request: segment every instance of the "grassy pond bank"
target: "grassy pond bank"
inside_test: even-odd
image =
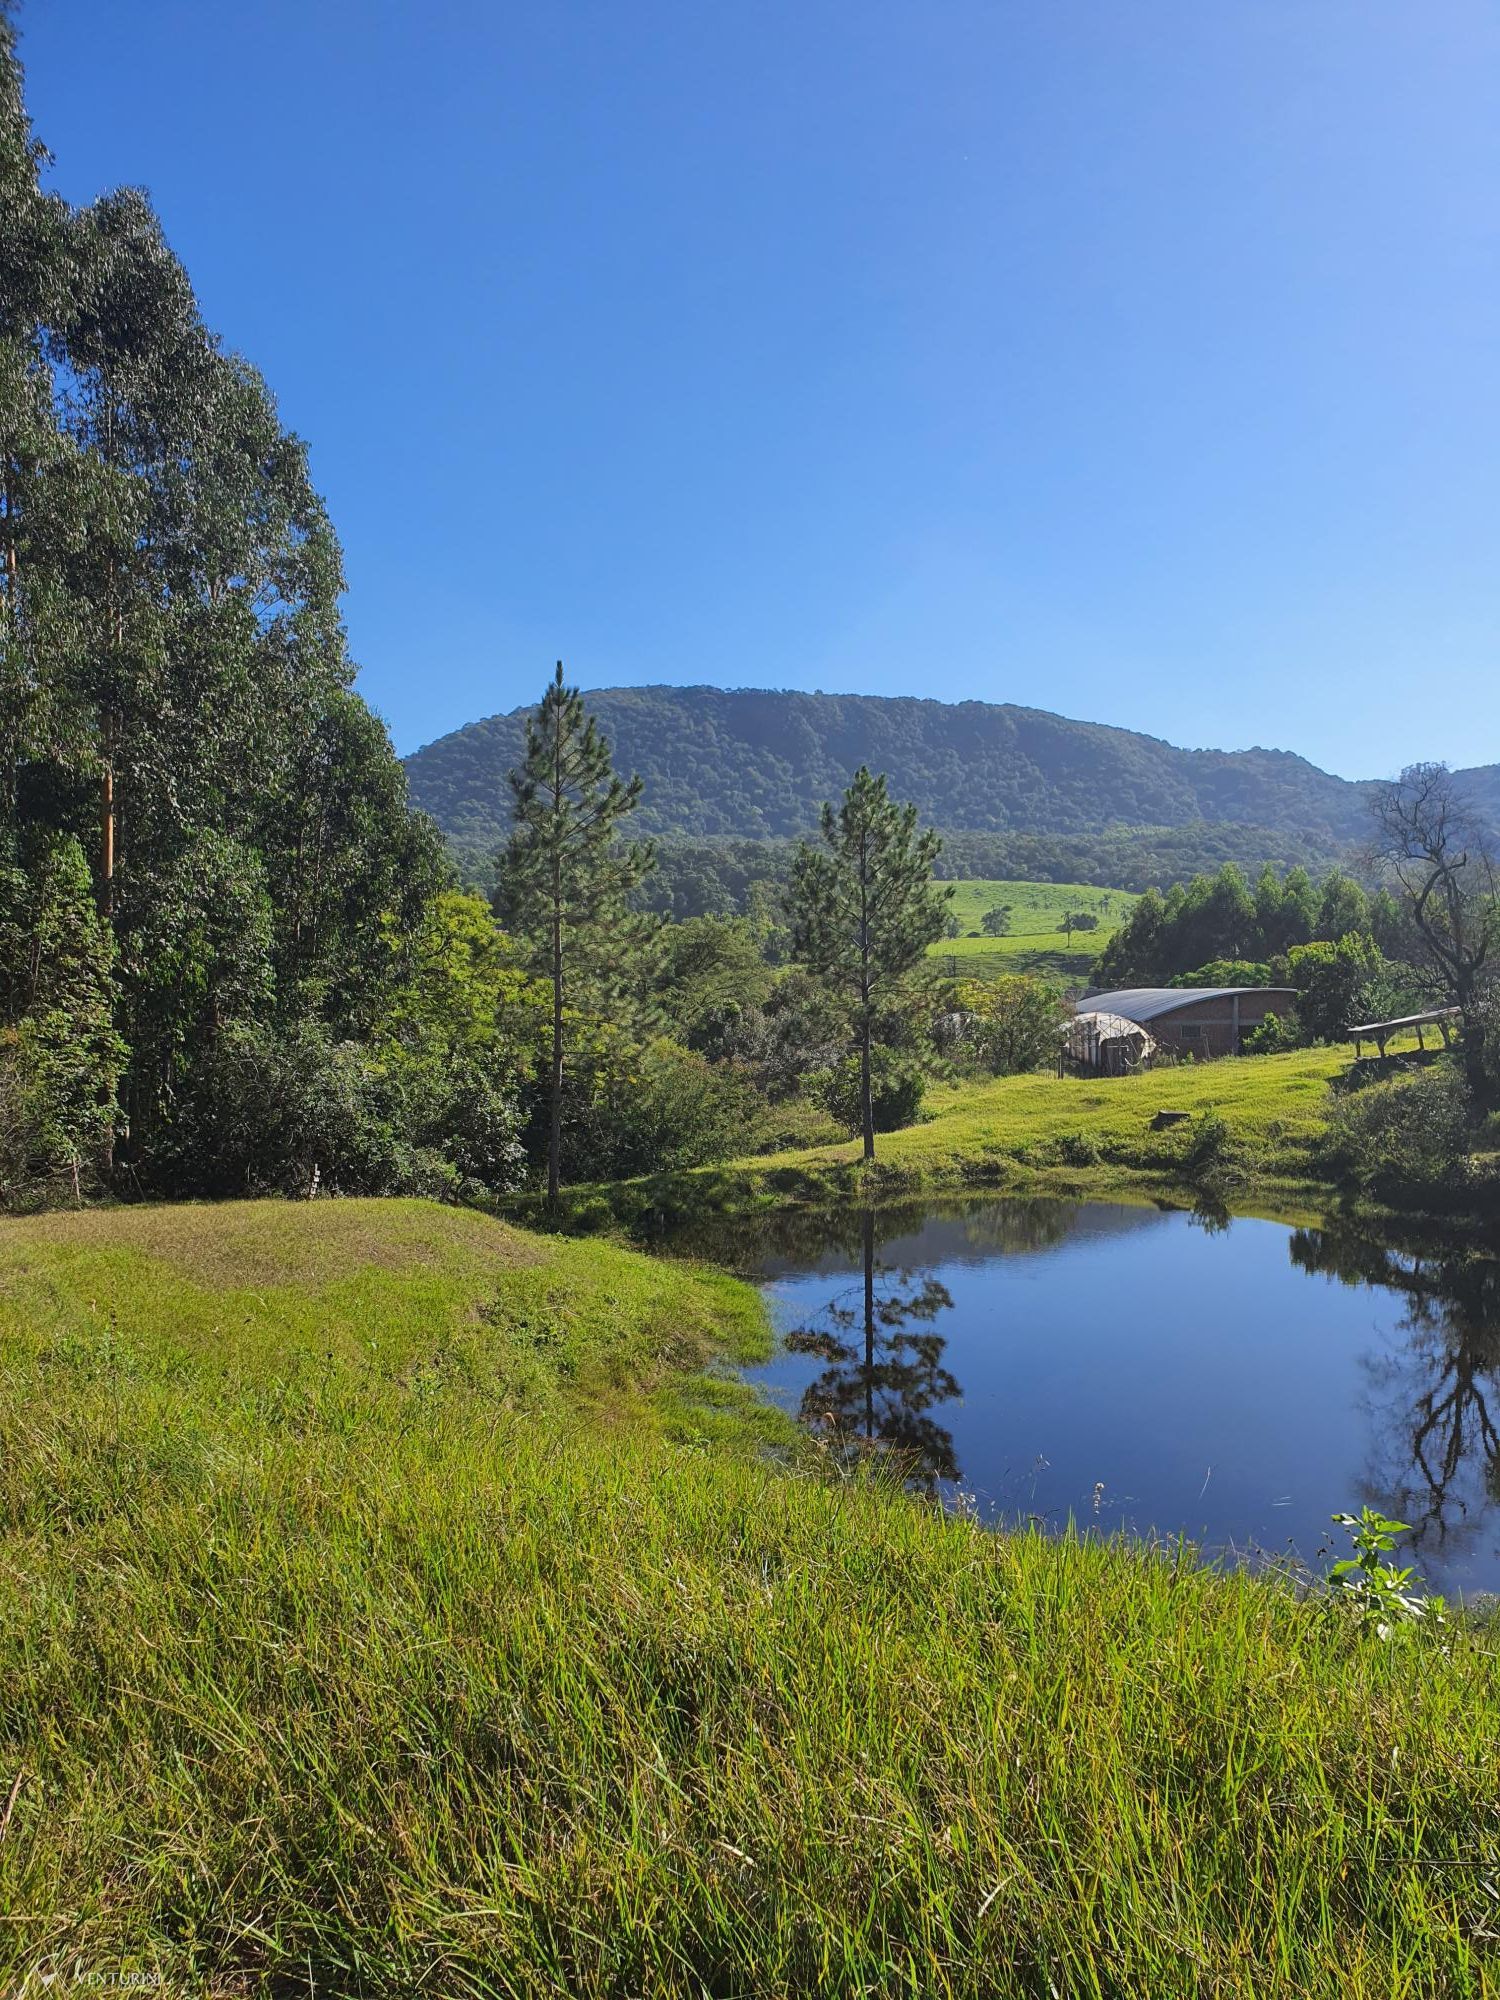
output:
[[[0,1224],[0,1780],[0,1980],[142,1975],[170,1994],[685,1995],[1476,1995],[1493,1991],[1500,1662],[1487,1627],[1466,1622],[1387,1645],[1281,1578],[1202,1566],[1185,1550],[1033,1530],[1003,1535],[804,1453],[722,1364],[767,1355],[766,1316],[752,1289],[709,1270],[404,1201],[125,1210]]]

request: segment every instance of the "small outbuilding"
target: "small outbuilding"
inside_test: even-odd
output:
[[[1078,1003],[1080,1022],[1089,1016],[1110,1015],[1134,1026],[1161,1050],[1206,1059],[1241,1053],[1245,1037],[1273,1013],[1283,1018],[1295,1009],[1296,991],[1284,988],[1142,988],[1090,994]]]
[[[1064,1027],[1059,1060],[1059,1073],[1119,1076],[1150,1067],[1157,1047],[1146,1028],[1116,1013],[1084,1008]]]

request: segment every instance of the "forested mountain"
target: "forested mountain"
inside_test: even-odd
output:
[[[1331,775],[1289,751],[1188,751],[1139,733],[1007,704],[650,685],[599,691],[589,697],[621,768],[646,781],[640,822],[651,833],[697,838],[787,838],[812,828],[822,801],[838,796],[860,763],[887,775],[893,795],[916,802],[923,819],[949,833],[1096,841],[1113,831],[1201,829],[1186,841],[1158,838],[1145,844],[1170,854],[1177,871],[1226,859],[1328,861],[1367,834],[1364,786]],[[525,709],[481,720],[432,743],[406,760],[413,797],[471,861],[494,850],[503,840],[509,801],[504,778],[521,751]],[[1475,787],[1500,809],[1500,766],[1474,773]],[[1115,874],[1140,862],[1137,839],[1115,855]]]

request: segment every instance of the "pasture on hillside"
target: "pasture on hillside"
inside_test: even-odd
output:
[[[1134,893],[1094,885],[986,879],[956,881],[950,907],[962,934],[930,946],[930,953],[951,976],[992,978],[1004,973],[1043,972],[1073,979],[1087,979],[1096,956],[1139,899]],[[1006,905],[1011,909],[1011,930],[999,938],[983,934],[982,919],[991,908]],[[1067,934],[1060,926],[1069,911],[1098,917],[1098,930]]]

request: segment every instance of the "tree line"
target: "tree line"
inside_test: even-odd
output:
[[[635,905],[655,862],[649,845],[619,839],[643,788],[616,778],[599,731],[558,673],[529,721],[493,903],[464,889],[431,822],[413,810],[384,729],[359,698],[339,612],[342,558],[299,441],[283,427],[267,384],[214,336],[145,196],[126,189],[77,209],[43,188],[9,10],[0,5],[0,789],[0,1205],[119,1196],[405,1191],[472,1200],[708,1160],[760,1142],[865,1131],[910,1109],[921,1089],[927,1026],[902,985],[940,919],[928,872],[934,844],[865,772],[829,823],[823,864],[800,859],[801,911],[793,926],[769,893],[733,922],[665,926]]]
[[[1296,1022],[1275,1023],[1258,1042],[1267,1049],[1298,1040],[1340,1040],[1350,1025],[1446,1008],[1457,1016],[1466,1085],[1474,1107],[1485,1110],[1496,1096],[1500,1034],[1495,1021],[1500,943],[1500,877],[1488,827],[1472,809],[1445,765],[1424,762],[1374,789],[1364,861],[1370,887],[1337,868],[1317,882],[1300,866],[1281,874],[1267,864],[1252,885],[1234,863],[1161,892],[1149,889],[1104,947],[1095,966],[1094,984],[1104,990],[1135,985],[1283,985],[1297,991]]]
[[[8,10],[0,14],[0,641],[0,1144],[12,1182],[45,1170],[151,1188],[181,1184],[232,1112],[290,1064],[322,1067],[324,1087],[338,1094],[337,1045],[370,1034],[394,949],[447,871],[435,830],[407,810],[403,777],[381,727],[355,695],[340,614],[341,556],[298,440],[284,429],[262,378],[214,337],[144,195],[124,189],[79,210],[43,190]]]
[[[478,1202],[580,1179],[605,1180],[856,1133],[870,1158],[877,1132],[911,1121],[931,1077],[1028,1069],[1048,1060],[1065,1007],[1044,981],[941,981],[926,951],[945,932],[951,852],[865,767],[767,877],[738,855],[737,910],[666,922],[650,906],[664,856],[628,836],[644,787],[618,777],[597,723],[558,669],[531,715],[503,803],[511,833],[488,867],[492,896],[465,887],[431,822],[413,810],[384,729],[358,697],[340,614],[341,553],[297,440],[256,371],[214,336],[145,196],[127,189],[78,210],[43,189],[8,9],[0,0],[0,823],[0,1206],[89,1196],[403,1191]],[[1253,889],[1235,867],[1143,901],[1107,949],[1100,975],[1127,984],[1326,946],[1349,960],[1352,936],[1461,1008],[1471,1084],[1485,1076],[1494,902],[1490,859],[1436,767],[1382,795],[1385,889],[1372,897],[1348,876],[1263,873]]]
[[[1228,860],[1254,875],[1267,860],[1282,872],[1297,865],[1326,869],[1348,859],[1348,845],[1299,837],[1284,830],[1214,823],[1174,828],[1108,828],[1096,834],[975,834],[937,825],[944,842],[933,869],[941,880],[1018,879],[1039,882],[1085,882],[1135,892],[1216,869]],[[659,832],[654,836],[657,866],[634,893],[637,907],[674,920],[747,914],[754,894],[781,895],[789,879],[796,843],[793,839],[728,836],[697,840]],[[495,888],[498,847],[469,832],[457,831],[446,836],[462,878],[486,896]]]

